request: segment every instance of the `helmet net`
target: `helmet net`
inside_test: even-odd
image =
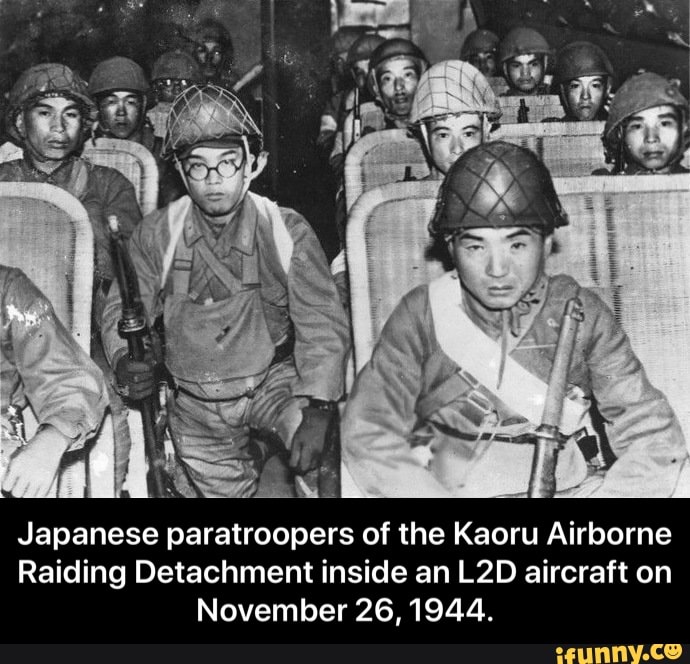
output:
[[[40,97],[60,96],[72,99],[79,104],[83,115],[83,132],[87,133],[97,114],[95,102],[89,96],[86,84],[80,76],[65,65],[58,63],[44,63],[32,67],[22,73],[10,92],[9,101],[6,112],[6,124],[7,132],[14,141],[22,141],[14,125],[17,115],[31,101]]]
[[[262,134],[258,127],[238,98],[223,88],[212,85],[201,86],[192,86],[180,94],[172,104],[168,117],[166,133],[162,154],[167,157],[198,143],[232,137],[262,138]]]
[[[459,60],[449,60],[432,65],[421,77],[413,101],[410,117],[410,123],[419,123],[437,117],[462,113],[487,113],[491,120],[497,119],[501,113],[495,94],[487,80],[474,66]]]
[[[556,227],[567,224],[567,217],[561,207],[548,171],[535,155],[525,148],[501,141],[496,141],[478,146],[461,156],[455,163],[447,175],[441,188],[436,214],[429,227],[432,234],[453,234],[465,228],[484,227],[531,226],[550,232]]]

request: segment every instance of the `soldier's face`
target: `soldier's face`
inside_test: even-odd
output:
[[[214,40],[208,40],[198,44],[195,53],[197,61],[201,67],[205,78],[213,78],[217,73],[223,57],[223,51],[220,43]]]
[[[65,159],[78,148],[81,140],[82,124],[82,116],[79,107],[73,100],[62,97],[48,97],[39,100],[29,109],[18,115],[16,124],[18,132],[25,140],[31,152],[41,160],[58,161]]]
[[[508,83],[514,88],[519,91],[526,94],[532,94],[542,82],[544,77],[544,64],[542,59],[536,55],[532,54],[526,54],[517,56],[508,61],[507,70]]]
[[[119,139],[129,139],[139,128],[142,115],[142,100],[140,95],[127,91],[113,91],[100,99],[98,104],[100,125],[105,132]]]
[[[565,98],[570,114],[580,121],[589,121],[595,119],[605,100],[608,89],[607,78],[600,76],[584,76],[573,79],[564,85]]]
[[[397,57],[383,62],[376,70],[376,76],[383,103],[391,114],[400,117],[407,117],[411,109],[412,100],[418,84],[419,76],[416,63],[410,58],[404,57]]]
[[[495,53],[492,51],[487,51],[474,54],[469,57],[469,62],[483,74],[486,78],[495,76],[496,72],[496,64]]]
[[[456,160],[467,150],[480,144],[483,140],[482,127],[482,120],[478,114],[461,114],[448,116],[439,120],[430,121],[427,128],[429,139],[429,149],[433,163],[439,171],[445,174]]]
[[[551,250],[552,236],[544,237],[531,229],[519,227],[469,229],[451,240],[451,251],[461,284],[473,299],[488,310],[502,310],[511,308],[529,291],[543,271],[546,257]]]
[[[627,121],[624,138],[625,148],[628,158],[649,170],[661,170],[667,167],[681,148],[681,124],[678,112],[672,105],[662,105],[638,112]]]
[[[245,178],[245,169],[251,167],[254,161],[254,156],[250,154],[248,163],[246,163],[243,146],[228,148],[197,147],[183,160],[181,165],[184,172],[186,184],[191,198],[208,216],[220,218],[233,212],[244,195],[243,187]]]

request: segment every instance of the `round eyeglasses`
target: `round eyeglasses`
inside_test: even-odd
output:
[[[213,171],[217,172],[220,177],[226,179],[234,176],[243,164],[243,159],[229,158],[221,160],[215,167],[208,167],[204,162],[194,162],[188,165],[185,169],[186,175],[195,181],[203,181],[208,177],[209,173]]]

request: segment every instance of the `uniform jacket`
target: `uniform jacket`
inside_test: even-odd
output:
[[[95,283],[102,279],[112,280],[114,276],[110,251],[110,244],[107,217],[112,214],[117,215],[123,235],[128,237],[142,217],[133,185],[117,170],[93,164],[77,157],[68,158],[50,175],[33,167],[27,156],[20,159],[0,164],[0,182],[41,182],[55,185],[66,190],[80,200],[89,215],[94,235],[95,245]],[[82,177],[78,177],[78,168],[85,172]]]
[[[413,445],[429,433],[431,420],[450,422],[466,434],[478,435],[478,427],[466,418],[449,419],[447,411],[457,409],[457,395],[444,394],[445,386],[454,379],[460,367],[442,350],[438,342],[431,313],[428,284],[414,289],[403,298],[385,325],[371,359],[357,377],[342,422],[343,457],[356,484],[369,497],[450,497],[464,494],[450,489],[449,477],[441,482],[432,462],[427,468],[420,462]],[[676,487],[680,468],[687,455],[684,439],[675,415],[662,393],[651,385],[628,340],[606,305],[592,292],[580,287],[568,276],[549,277],[546,293],[528,327],[508,356],[531,373],[548,382],[565,301],[577,293],[584,304],[585,318],[580,327],[568,379],[569,387],[577,386],[584,397],[595,400],[606,423],[607,438],[617,459],[592,495],[602,497],[668,497]],[[463,453],[471,461],[463,467],[467,473],[487,447],[462,441]],[[516,415],[496,401],[493,405],[505,422]],[[436,411],[429,413],[429,395],[436,395]],[[513,448],[524,447],[513,443],[502,443]]]
[[[229,293],[200,254],[200,242],[205,241],[217,259],[235,275],[240,276],[243,262],[256,255],[258,259],[258,282],[260,290],[260,303],[240,313],[228,305],[227,320],[241,327],[243,317],[263,316],[273,343],[277,346],[294,330],[294,357],[299,380],[292,393],[330,400],[340,399],[344,389],[344,369],[349,347],[349,324],[338,297],[325,255],[317,238],[307,221],[292,209],[280,208],[281,216],[294,244],[287,274],[281,264],[270,220],[247,195],[233,220],[216,237],[196,206],[191,204],[180,241],[193,250],[189,286],[196,303],[222,303]],[[135,230],[128,243],[130,254],[138,275],[142,300],[151,320],[163,310],[166,298],[170,298],[172,276],[168,275],[165,289],[160,291],[164,256],[171,242],[167,207],[149,214]],[[122,313],[118,288],[111,288],[103,316],[102,329],[106,354],[113,365],[124,351],[125,343],[117,334],[117,322]],[[199,347],[197,352],[209,362],[223,349]],[[176,379],[184,381],[186,377],[172,372]],[[170,323],[166,318],[166,337]],[[242,376],[225,376],[228,380]],[[198,316],[205,317],[202,307]]]
[[[107,403],[107,393],[102,373],[82,350],[57,318],[51,304],[27,277],[18,269],[0,266],[1,327],[0,334],[0,386],[2,397],[2,413],[10,403],[24,404],[23,395],[31,405],[39,423],[52,425],[67,437],[73,439],[71,450],[80,447],[87,436],[99,428]]]

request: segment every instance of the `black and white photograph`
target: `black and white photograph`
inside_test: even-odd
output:
[[[0,474],[3,498],[690,498],[690,247],[689,6],[680,0],[0,0],[0,247],[2,447]]]

